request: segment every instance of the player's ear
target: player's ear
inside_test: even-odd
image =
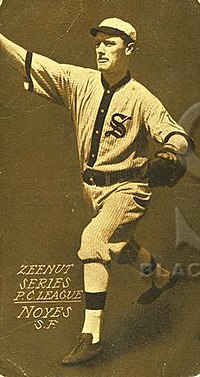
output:
[[[135,49],[135,45],[132,41],[130,44],[129,42],[125,49],[125,54],[126,56],[130,56],[133,52]]]

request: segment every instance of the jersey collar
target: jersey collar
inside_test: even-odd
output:
[[[130,71],[127,71],[127,73],[123,79],[122,79],[117,83],[110,87],[108,83],[103,76],[103,74],[101,74],[101,81],[103,86],[106,90],[109,89],[113,91],[117,90],[118,89],[124,85],[128,82],[129,82],[131,78]]]

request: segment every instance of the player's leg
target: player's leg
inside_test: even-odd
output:
[[[147,250],[137,242],[135,241],[134,236],[134,228],[135,223],[131,224],[120,226],[112,237],[110,245],[111,249],[114,253],[116,261],[120,264],[128,264],[140,272],[141,276],[147,280],[151,283],[151,287],[138,298],[138,303],[145,305],[150,304],[160,296],[160,294],[173,287],[177,281],[177,276],[171,276],[170,271],[165,268],[155,261],[155,260]],[[119,253],[119,242],[125,234],[127,234],[125,237],[130,240],[122,247]]]
[[[88,301],[91,291],[94,298],[98,301],[98,292],[105,292],[107,290],[109,274],[107,267],[111,259],[113,252],[110,241],[122,224],[130,221],[135,222],[146,210],[146,206],[138,208],[138,205],[133,198],[132,187],[127,186],[124,185],[123,189],[119,189],[109,195],[103,202],[98,214],[90,223],[83,232],[81,243],[81,247],[79,252],[79,256],[84,262],[84,274],[86,297],[86,309],[87,311]],[[125,233],[120,232],[120,236],[115,245],[119,251],[129,243],[129,239]],[[92,312],[86,311],[85,322],[83,328],[83,333],[87,328],[91,329],[92,325],[90,325]],[[150,254],[147,251],[142,260],[143,263],[148,263],[151,258]],[[97,341],[100,336],[100,328],[101,320],[98,318],[98,336]],[[149,195],[144,195],[144,200],[149,201]],[[103,313],[103,306],[98,314],[102,317]],[[92,334],[96,339],[97,334]],[[95,305],[92,309],[95,309]]]
[[[116,245],[118,249],[118,243],[110,243],[110,247],[114,252],[117,257],[116,260],[119,264],[128,264],[140,272],[141,276],[147,280],[151,283],[151,287],[140,296],[137,300],[138,303],[145,305],[151,304],[154,301],[164,292],[175,285],[177,281],[177,276],[171,276],[170,271],[165,268],[155,261],[155,260],[151,255],[144,247],[140,245],[134,240],[130,240],[130,241],[126,243],[118,254],[118,250],[116,254]],[[122,231],[122,229],[119,230]]]
[[[176,281],[176,278],[171,279],[170,271],[165,268],[155,261],[150,252],[137,242],[135,240],[135,229],[137,224],[145,213],[149,200],[148,190],[146,193],[146,186],[140,185],[135,190],[133,189],[131,193],[135,206],[131,205],[127,208],[127,215],[123,218],[129,218],[131,222],[127,223],[122,221],[121,225],[116,229],[109,241],[109,246],[115,256],[118,263],[125,264],[129,264],[139,271],[142,276],[151,281],[153,289],[151,289],[137,301],[146,304],[151,302],[167,289],[172,287]],[[123,203],[123,194],[122,192],[121,199]],[[130,194],[129,190],[126,192]]]
[[[111,253],[109,244],[109,240],[121,223],[126,222],[131,218],[129,214],[127,218],[127,208],[132,209],[132,215],[136,207],[131,195],[114,192],[109,195],[106,189],[104,193],[106,199],[102,201],[100,195],[97,202],[101,203],[98,214],[92,220],[84,230],[81,239],[81,246],[78,254],[80,258],[84,263],[84,277],[85,299],[86,306],[85,313],[85,317],[81,335],[77,345],[71,353],[64,358],[63,364],[76,364],[89,359],[98,353],[101,347],[101,339],[100,335],[104,308],[106,300],[106,296],[109,278],[109,269],[111,258]],[[127,242],[124,238],[117,246],[123,247]],[[134,217],[138,217],[137,213]]]
[[[75,364],[87,360],[97,354],[101,348],[100,333],[105,303],[109,277],[109,266],[113,253],[118,253],[129,244],[130,246],[130,240],[125,233],[121,232],[120,237],[115,243],[115,247],[111,248],[111,241],[113,236],[122,225],[136,222],[146,212],[146,206],[139,205],[135,199],[133,194],[135,189],[138,197],[139,189],[136,184],[124,184],[116,190],[110,193],[106,189],[103,196],[98,195],[98,203],[101,203],[98,214],[92,220],[84,230],[81,239],[81,246],[78,254],[80,258],[84,263],[84,277],[86,305],[85,314],[85,318],[81,336],[77,345],[73,351],[63,360],[65,364]],[[139,258],[135,264],[148,263],[151,261],[151,256],[147,251],[140,249]],[[149,193],[142,192],[144,201],[149,202]]]
[[[128,264],[140,273],[142,277],[146,279],[150,279],[158,288],[162,288],[168,281],[170,277],[170,271],[169,271],[158,263],[156,261],[152,256],[150,252],[140,244],[134,240],[134,238],[133,239],[128,242],[121,250],[121,251],[117,257],[117,263],[122,264]],[[131,239],[131,233],[134,237],[134,231],[131,231],[131,223],[129,226],[130,238]],[[110,247],[114,249],[116,244],[111,243]],[[128,231],[126,229],[124,232]],[[124,231],[120,229],[122,232]],[[127,238],[128,240],[128,235]]]

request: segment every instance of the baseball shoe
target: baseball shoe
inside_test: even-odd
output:
[[[101,341],[100,341],[96,343],[92,343],[93,335],[90,333],[81,333],[81,334],[78,338],[78,342],[77,344],[74,348],[61,362],[61,364],[66,365],[74,365],[79,364],[88,360],[92,358],[98,354],[101,350],[102,349],[102,345]]]
[[[161,288],[157,288],[153,281],[152,283],[152,287],[141,295],[137,300],[138,303],[143,305],[147,305],[152,303],[154,301],[164,292],[169,289],[173,288],[175,284],[176,284],[178,280],[178,276],[176,275],[172,276],[171,276],[168,282]]]

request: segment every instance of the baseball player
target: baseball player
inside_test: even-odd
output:
[[[90,222],[83,231],[78,255],[84,264],[85,316],[83,327],[76,346],[61,362],[66,365],[77,364],[92,358],[102,350],[101,333],[102,320],[106,299],[111,263],[113,259],[122,264],[126,262],[151,279],[152,287],[137,299],[140,304],[149,304],[176,282],[176,277],[171,276],[169,271],[160,266],[148,252],[134,239],[135,227],[147,210],[154,186],[174,186],[186,172],[185,156],[194,150],[193,140],[186,134],[183,128],[174,121],[160,101],[142,85],[132,78],[129,69],[130,59],[135,49],[136,29],[129,23],[117,18],[110,18],[101,22],[99,26],[91,29],[90,33],[95,39],[97,70],[59,63],[41,55],[27,51],[2,36],[1,41],[2,50],[8,63],[16,69],[24,78],[26,89],[68,108],[71,114],[76,134],[84,191],[88,201],[92,206],[93,214]],[[147,146],[149,136],[161,145],[154,158],[149,159]]]

